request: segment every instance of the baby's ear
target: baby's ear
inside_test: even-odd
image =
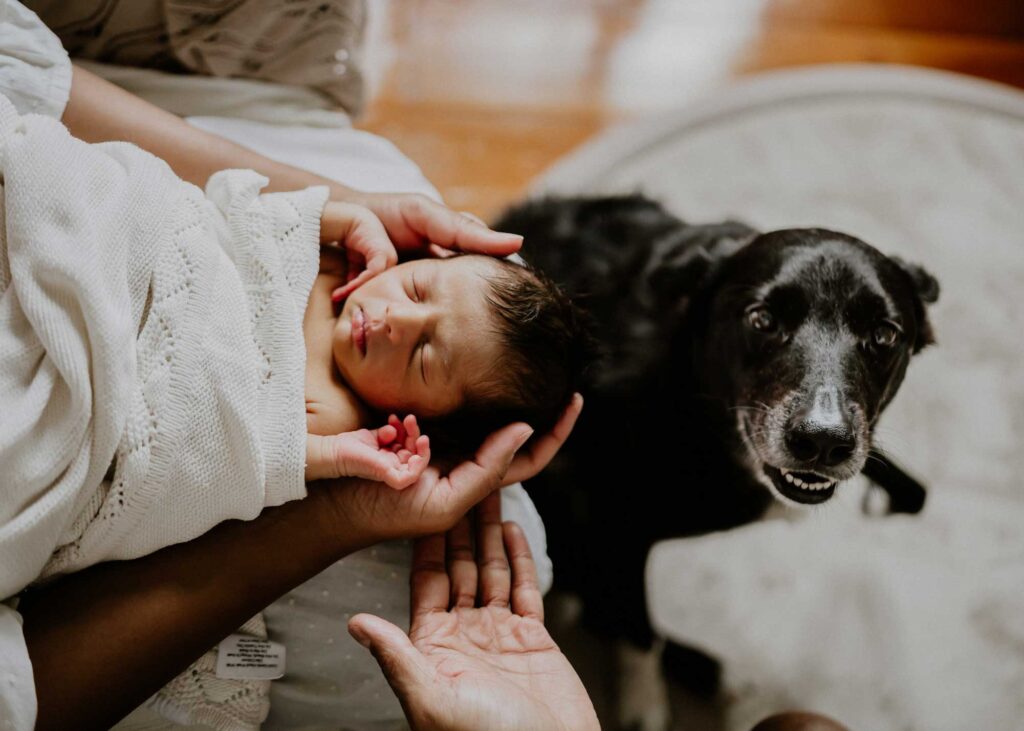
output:
[[[935,342],[934,334],[928,318],[925,305],[933,304],[938,300],[940,289],[937,279],[919,265],[906,262],[897,257],[889,257],[906,276],[911,285],[914,297],[914,307],[918,322],[917,335],[912,352],[916,353],[926,346]]]

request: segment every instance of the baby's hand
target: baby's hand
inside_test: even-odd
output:
[[[335,244],[343,248],[347,258],[346,283],[332,292],[332,301],[337,302],[345,298],[361,284],[397,263],[397,254],[394,246],[377,216],[368,209],[356,204],[327,201],[321,216],[321,244]]]
[[[430,459],[429,438],[421,434],[414,415],[407,415],[403,423],[396,415],[391,415],[386,426],[373,430],[365,429],[329,436],[307,435],[307,462],[305,476],[307,480],[330,479],[347,476],[364,478],[384,482],[394,489],[403,489],[415,483],[422,474]]]

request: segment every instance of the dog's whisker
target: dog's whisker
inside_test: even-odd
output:
[[[888,466],[888,462],[882,455],[876,454],[871,451],[869,451],[866,457],[866,461],[873,461],[884,466]]]

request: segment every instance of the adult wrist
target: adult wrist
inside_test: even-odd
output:
[[[375,545],[389,537],[358,516],[350,499],[361,481],[356,478],[342,478],[333,480],[323,480],[309,484],[307,500],[315,523],[313,528],[328,544],[328,550],[337,555],[338,559],[356,551]]]

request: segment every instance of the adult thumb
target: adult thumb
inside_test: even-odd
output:
[[[460,515],[499,487],[516,453],[531,436],[534,430],[525,423],[516,423],[506,426],[488,436],[476,453],[473,459],[464,462],[453,469],[449,476],[449,481],[458,496]]]
[[[378,663],[388,682],[404,706],[411,700],[415,703],[417,691],[425,688],[428,684],[432,674],[422,655],[412,644],[406,633],[393,624],[381,618],[367,614],[358,614],[349,621],[348,630],[354,639],[369,650]]]

